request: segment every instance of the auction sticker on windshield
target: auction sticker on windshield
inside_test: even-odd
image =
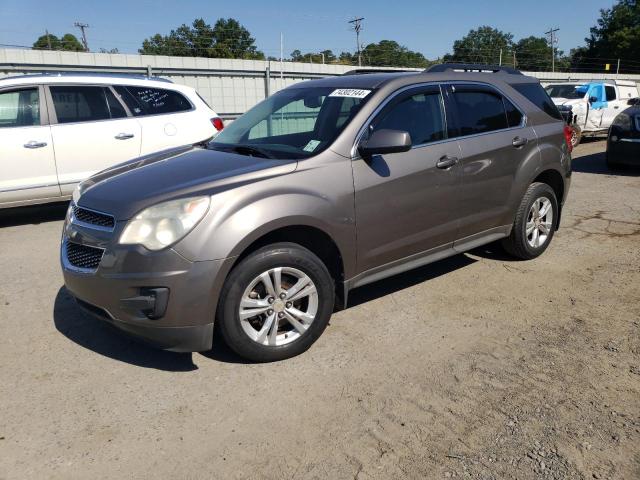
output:
[[[358,98],[362,99],[366,97],[372,90],[360,89],[335,89],[328,97],[337,97]]]
[[[310,140],[303,150],[310,153],[314,151],[321,142],[318,140]]]

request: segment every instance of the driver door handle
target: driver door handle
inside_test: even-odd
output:
[[[120,133],[114,137],[116,138],[114,139],[123,140],[130,139],[134,137],[134,134],[128,133]]]
[[[524,137],[520,137],[518,136],[514,138],[512,142],[512,145],[517,148],[525,146],[528,142],[528,139]]]
[[[453,166],[458,163],[459,159],[457,157],[446,155],[444,155],[444,156],[440,158],[438,162],[436,163],[436,167],[440,169],[447,169]]]
[[[31,140],[25,144],[24,143],[24,148],[33,149],[42,148],[47,146],[47,142],[40,142]]]

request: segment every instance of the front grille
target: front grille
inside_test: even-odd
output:
[[[635,117],[635,121],[636,129],[639,133],[640,131],[640,115],[638,115]]]
[[[65,247],[67,259],[70,265],[77,268],[89,270],[96,270],[102,258],[104,251],[103,249],[69,242],[67,242]]]
[[[115,224],[114,217],[110,215],[83,208],[76,205],[73,205],[73,211],[74,217],[80,222],[93,225],[104,228],[113,229]]]

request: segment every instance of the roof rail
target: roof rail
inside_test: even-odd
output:
[[[405,73],[410,72],[415,73],[419,73],[419,70],[400,69],[382,68],[375,69],[373,68],[360,68],[351,70],[344,73],[343,75],[360,75],[365,74],[388,73]]]
[[[438,73],[452,71],[472,72],[483,73],[503,73],[517,75],[523,75],[520,71],[512,67],[492,65],[488,65],[467,63],[445,63],[434,65],[426,69],[425,72],[432,73]]]
[[[26,78],[58,77],[76,76],[83,77],[121,78],[130,79],[147,80],[169,83],[173,83],[173,81],[169,79],[153,76],[148,76],[143,74],[129,73],[101,72],[88,72],[84,71],[80,72],[68,71],[51,71],[47,72],[29,74],[9,76],[0,78],[0,80],[10,80]]]

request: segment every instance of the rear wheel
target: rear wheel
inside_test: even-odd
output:
[[[515,256],[522,259],[532,259],[542,254],[548,246],[555,232],[558,216],[558,204],[554,191],[549,185],[542,183],[533,183],[528,188],[519,206],[510,236],[503,240],[502,244],[506,251]]]
[[[280,360],[297,355],[305,351],[317,340],[328,324],[334,305],[334,290],[333,281],[326,267],[319,258],[310,251],[296,244],[288,243],[278,243],[263,248],[249,255],[234,268],[225,282],[217,314],[218,325],[225,341],[236,353],[250,360],[263,362]]]
[[[582,136],[582,133],[580,127],[576,126],[572,126],[572,132],[570,140],[571,142],[572,148],[574,148],[580,144]]]

